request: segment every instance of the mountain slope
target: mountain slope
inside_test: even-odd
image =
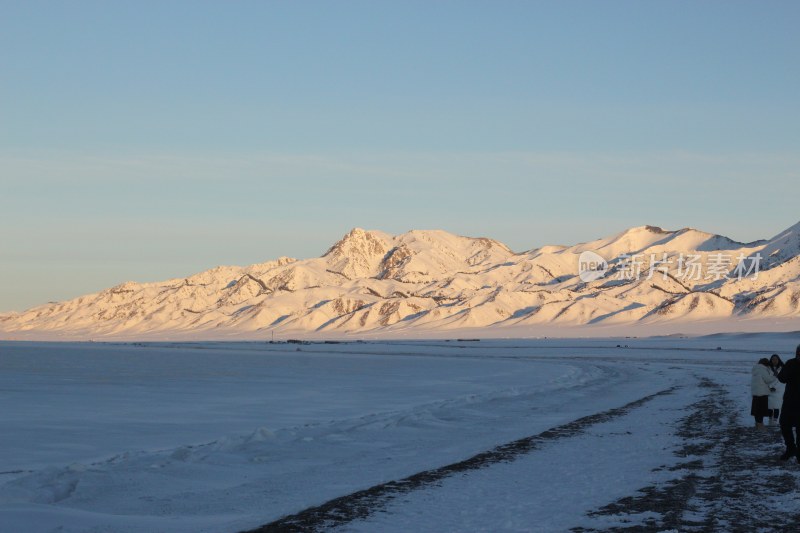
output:
[[[0,315],[0,331],[6,336],[84,338],[145,337],[237,335],[262,338],[272,333],[374,333],[399,334],[468,328],[541,327],[694,323],[710,320],[780,318],[795,322],[800,316],[800,223],[767,240],[747,244],[689,228],[670,232],[653,226],[638,226],[609,237],[569,247],[546,246],[518,254],[492,239],[462,237],[438,230],[415,230],[399,235],[354,228],[319,258],[300,260],[284,258],[247,267],[223,266],[189,276],[157,283],[127,282],[100,292],[64,302],[46,304],[23,312]],[[582,252],[598,253],[610,263],[607,275],[594,281],[582,282],[577,265]],[[741,277],[736,265],[749,266],[757,254],[761,255],[760,271]]]

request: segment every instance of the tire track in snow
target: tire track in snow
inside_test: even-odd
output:
[[[620,417],[660,396],[673,393],[678,387],[673,386],[616,408],[599,412],[547,430],[541,433],[506,443],[458,462],[441,467],[420,472],[399,480],[384,483],[331,500],[318,506],[312,507],[248,531],[248,533],[295,532],[311,532],[325,530],[342,525],[357,519],[363,519],[383,508],[398,496],[433,485],[455,474],[486,468],[494,464],[512,461],[539,448],[543,445],[555,440],[577,436],[592,426]]]

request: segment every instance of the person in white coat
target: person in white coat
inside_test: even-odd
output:
[[[768,399],[769,417],[768,425],[777,425],[783,402],[783,397],[785,390],[785,385],[777,380],[772,386]],[[776,379],[783,367],[783,363],[778,354],[773,354],[770,358],[770,368]]]
[[[751,391],[752,397],[751,414],[755,419],[755,425],[757,429],[764,429],[763,418],[769,416],[768,397],[774,387],[773,386],[777,379],[773,374],[770,368],[768,359],[763,358],[751,369]]]

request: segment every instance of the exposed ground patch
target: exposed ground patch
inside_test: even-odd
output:
[[[680,477],[662,485],[644,487],[635,494],[618,500],[593,512],[589,516],[603,518],[604,525],[601,529],[573,528],[574,533],[603,531],[620,532],[645,532],[671,530],[686,532],[715,532],[790,531],[795,529],[800,518],[794,510],[797,505],[785,505],[800,486],[800,467],[794,459],[784,463],[777,459],[784,449],[776,427],[762,433],[742,422],[737,407],[722,386],[703,378],[699,384],[708,391],[701,400],[687,407],[687,414],[677,423],[676,434],[682,438],[683,444],[675,453],[684,460],[670,469],[682,473]],[[609,520],[617,520],[617,525],[608,527]]]

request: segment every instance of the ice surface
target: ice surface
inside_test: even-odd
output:
[[[788,357],[798,341],[796,334],[753,335],[688,338],[377,342],[330,344],[202,343],[0,343],[0,531],[234,531],[256,526],[354,491],[465,459],[477,453],[673,387],[679,388],[625,417],[592,427],[584,434],[560,440],[514,462],[446,480],[442,486],[413,493],[365,521],[348,524],[349,530],[463,530],[532,531],[537,523],[556,531],[593,523],[585,513],[647,484],[661,482],[674,474],[658,467],[674,465],[677,440],[670,430],[683,408],[698,399],[697,378],[709,375],[736,394],[743,425],[748,424],[749,370],[755,360],[774,351]]]

